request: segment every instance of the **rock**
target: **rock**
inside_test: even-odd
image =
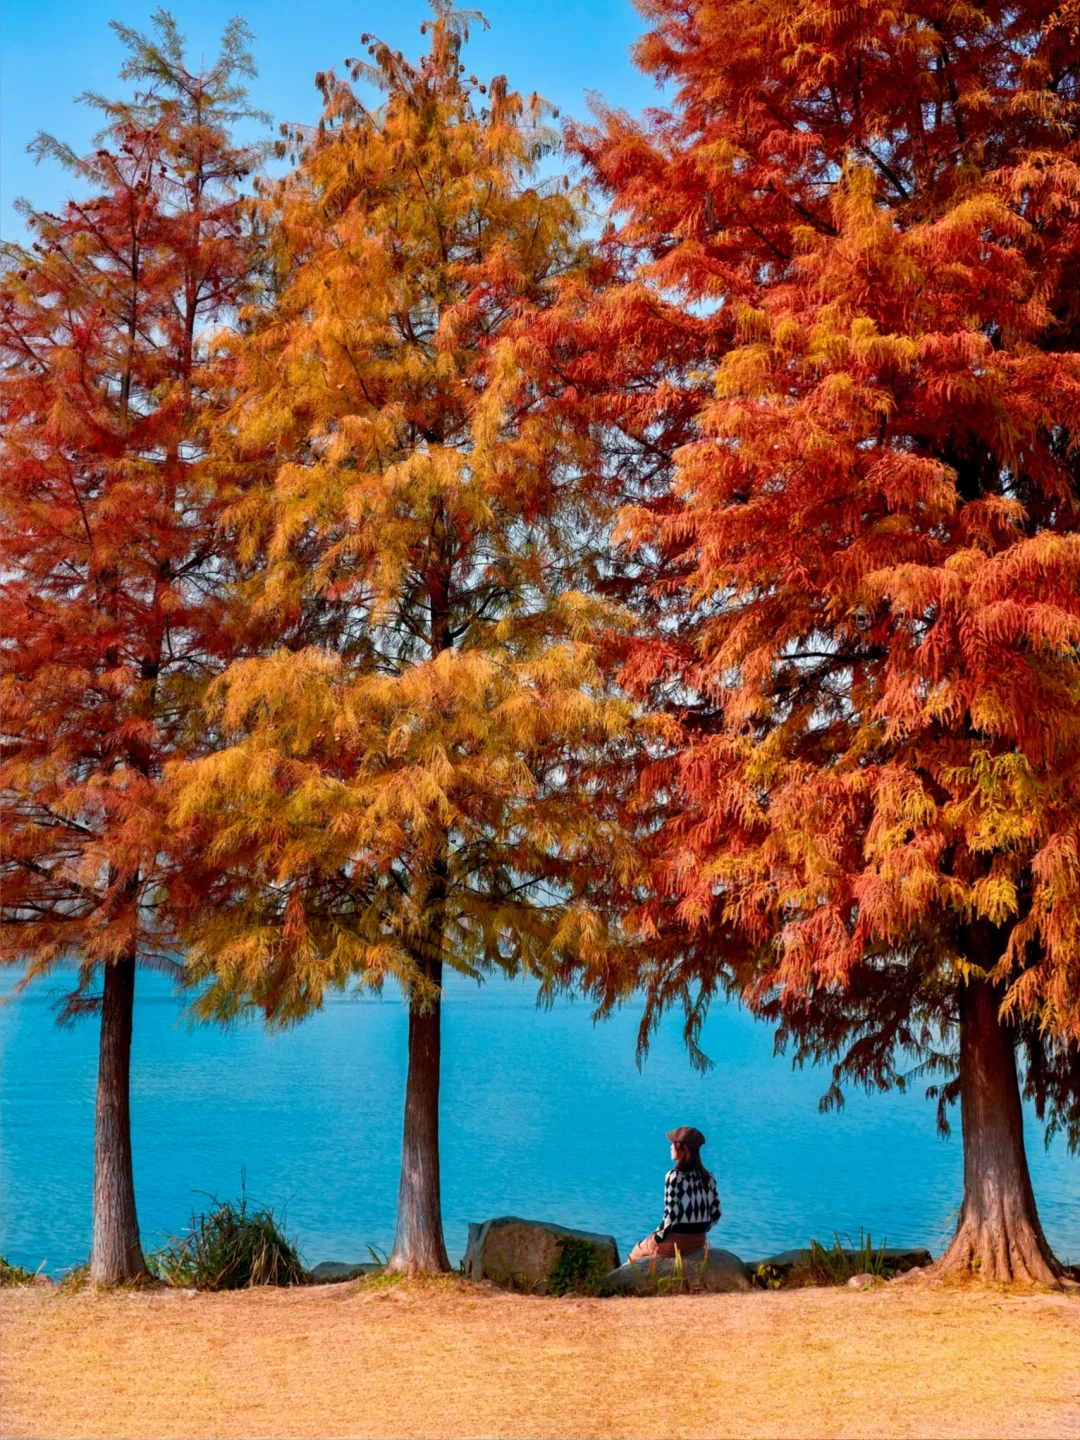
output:
[[[709,1246],[707,1261],[703,1272],[702,1263],[706,1258],[703,1252],[689,1255],[683,1259],[683,1285],[715,1293],[746,1292],[752,1289],[751,1272],[745,1263],[731,1252]],[[674,1281],[676,1260],[658,1259],[654,1262],[627,1262],[604,1277],[602,1287],[618,1293],[647,1293],[668,1287],[657,1283]]]
[[[349,1263],[324,1260],[307,1272],[308,1280],[312,1283],[321,1284],[347,1281],[367,1274],[380,1273],[384,1267],[373,1262]]]
[[[883,1260],[886,1267],[900,1273],[916,1268],[921,1268],[932,1264],[932,1257],[929,1251],[923,1248],[886,1248],[883,1252]],[[794,1249],[785,1251],[761,1261],[748,1262],[752,1270],[765,1264],[783,1276],[795,1266],[807,1266],[810,1260],[810,1249]],[[856,1262],[864,1257],[865,1252],[851,1249],[843,1252],[849,1261]]]
[[[868,1273],[859,1273],[850,1277],[846,1283],[847,1288],[854,1289],[861,1289],[873,1287],[883,1282],[881,1277]]]
[[[619,1253],[614,1236],[568,1228],[553,1223],[527,1220],[516,1217],[500,1217],[478,1224],[470,1224],[464,1267],[465,1277],[472,1280],[486,1278],[501,1284],[515,1284],[538,1293],[546,1293],[548,1277],[559,1255],[561,1240],[569,1236],[590,1242],[597,1250],[600,1262],[605,1267],[618,1265]]]

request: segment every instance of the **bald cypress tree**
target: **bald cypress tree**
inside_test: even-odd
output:
[[[664,751],[645,776],[667,819],[651,838],[652,892],[635,917],[654,954],[644,972],[595,980],[608,1000],[642,980],[651,1016],[682,1000],[692,1042],[711,997],[726,989],[775,1021],[800,1056],[835,1063],[834,1104],[845,1081],[880,1087],[905,1083],[907,1064],[937,1071],[939,1101],[960,1100],[966,1172],[958,1231],[939,1269],[1050,1283],[1060,1271],[1040,1228],[1024,1150],[1021,1086],[1050,1125],[1080,1140],[1080,305],[1080,229],[1076,222],[1080,51],[1075,4],[868,4],[840,9],[818,0],[740,0],[690,5],[649,0],[638,64],[669,87],[672,103],[639,123],[613,112],[576,134],[577,149],[613,203],[614,227],[607,241],[626,278],[588,312],[593,347],[617,357],[618,386],[592,401],[635,449],[640,501],[626,510],[620,531],[635,556],[639,633],[620,678],[666,717]]]
[[[38,155],[65,164],[79,193],[57,216],[22,206],[33,243],[4,245],[0,278],[0,384],[4,637],[0,646],[4,723],[0,752],[2,923],[0,955],[29,979],[64,963],[78,966],[78,983],[65,1012],[100,1014],[91,1276],[104,1285],[137,1279],[144,1271],[135,1207],[129,1113],[129,1063],[137,965],[170,967],[177,934],[162,892],[169,868],[161,782],[163,764],[192,743],[187,723],[203,680],[223,655],[221,588],[227,565],[217,523],[221,507],[202,467],[208,431],[227,382],[226,365],[211,343],[244,298],[252,259],[239,190],[259,155],[231,139],[231,126],[248,114],[242,81],[253,73],[245,27],[236,21],[225,30],[220,57],[210,70],[190,71],[175,22],[159,10],[149,37],[116,25],[131,55],[120,75],[136,84],[131,99],[115,102],[87,95],[106,121],[96,150],[84,159],[47,135],[35,142]]]
[[[592,483],[588,440],[563,419],[559,381],[535,363],[534,326],[553,314],[562,285],[587,282],[590,258],[579,234],[574,194],[536,179],[536,165],[552,144],[541,102],[466,77],[460,57],[468,20],[436,4],[428,53],[416,64],[369,37],[370,62],[352,64],[352,76],[380,89],[383,103],[369,109],[346,80],[320,76],[325,110],[316,131],[296,137],[297,167],[266,199],[266,227],[276,238],[277,300],[242,347],[240,396],[226,422],[222,463],[262,477],[229,516],[253,575],[244,602],[271,623],[265,654],[233,666],[214,687],[210,711],[218,752],[178,772],[177,820],[189,839],[191,893],[205,902],[192,931],[191,974],[203,983],[202,1012],[227,1017],[252,1004],[281,1025],[304,1017],[334,988],[400,983],[409,1010],[408,1061],[397,1228],[390,1269],[445,1271],[438,1142],[442,987],[446,969],[542,973],[562,955],[594,953],[607,943],[601,916],[575,901],[581,870],[614,841],[592,809],[588,759],[628,722],[624,705],[606,695],[591,637],[605,607],[588,596],[607,495]]]

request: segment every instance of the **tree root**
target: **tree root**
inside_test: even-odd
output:
[[[944,1255],[922,1272],[928,1281],[934,1283],[962,1276],[977,1278],[990,1283],[1026,1285],[1063,1289],[1064,1268],[1051,1252],[1041,1234],[1031,1226],[1023,1225],[1009,1228],[979,1224],[974,1218],[963,1221]]]

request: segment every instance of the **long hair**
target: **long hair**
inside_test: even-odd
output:
[[[706,1169],[701,1161],[700,1150],[681,1141],[673,1141],[676,1151],[676,1168],[682,1171],[697,1173],[707,1180],[712,1178],[711,1172]]]

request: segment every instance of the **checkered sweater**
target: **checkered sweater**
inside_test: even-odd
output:
[[[683,1234],[704,1232],[720,1219],[721,1209],[715,1178],[695,1171],[686,1171],[674,1168],[668,1172],[665,1181],[665,1199],[663,1220],[654,1237],[658,1242]]]

